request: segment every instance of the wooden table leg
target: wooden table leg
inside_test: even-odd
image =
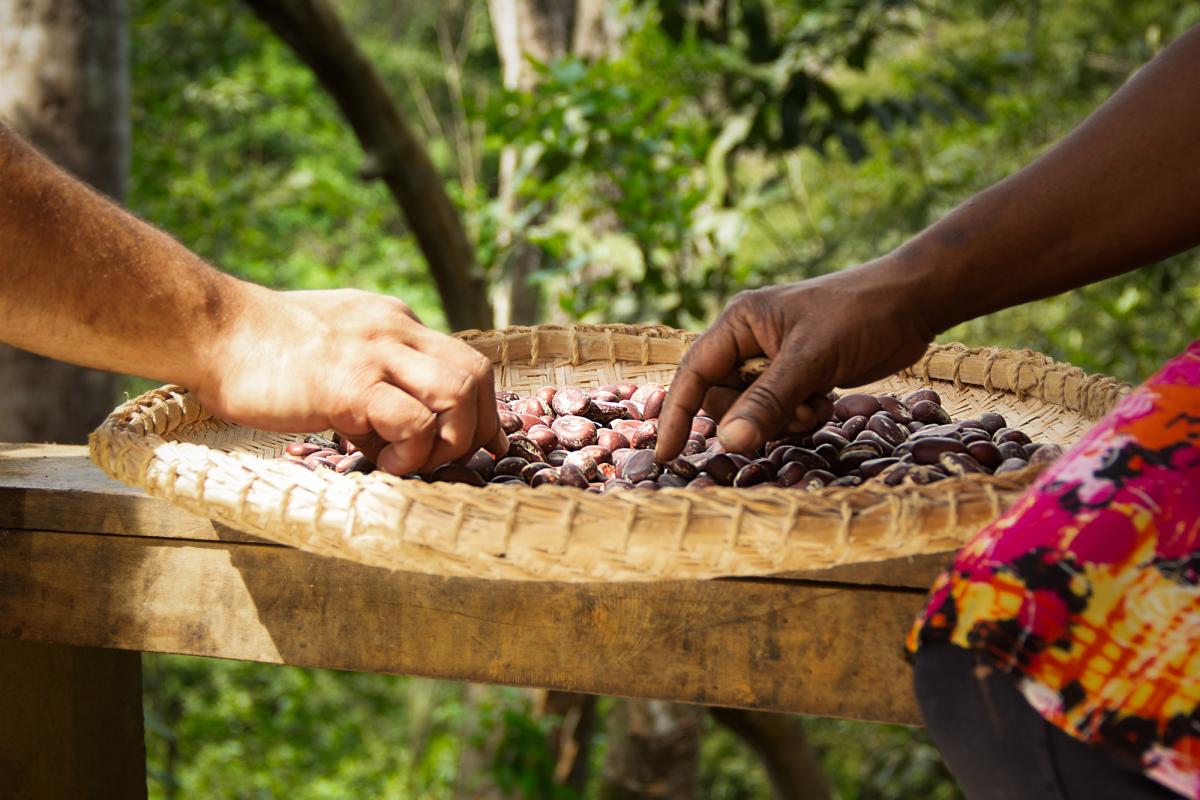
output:
[[[27,798],[146,798],[145,749],[143,731],[140,653],[18,641],[0,640],[0,797]]]

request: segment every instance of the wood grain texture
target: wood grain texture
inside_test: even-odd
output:
[[[0,444],[0,528],[126,535],[213,541],[271,543],[183,510],[109,478],[88,459],[86,448],[76,446]],[[849,564],[833,568],[781,574],[785,578],[801,578],[806,580],[918,589],[926,589],[953,553],[949,551],[925,556],[895,558],[877,562]]]
[[[117,798],[144,798],[147,792],[142,712],[140,653],[28,642],[0,641],[0,797],[81,800]]]
[[[595,584],[509,583],[390,572],[279,547],[33,531],[12,531],[0,536],[0,638],[222,657],[307,666],[414,675],[903,723],[919,722],[901,649],[902,639],[924,596],[918,591],[856,588],[776,580]]]

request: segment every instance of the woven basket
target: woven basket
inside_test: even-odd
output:
[[[1036,468],[1001,476],[976,475],[912,487],[867,486],[810,492],[778,488],[633,491],[599,495],[568,488],[498,485],[476,488],[458,484],[405,481],[383,473],[338,475],[328,469],[314,472],[274,458],[297,436],[263,432],[211,418],[183,388],[163,387],[121,405],[90,438],[91,458],[111,476],[236,529],[308,551],[400,570],[502,579],[576,581],[683,579],[774,574],[951,549],[982,524],[994,518],[1035,477]],[[1071,445],[1129,389],[1113,379],[1093,376],[1030,351],[969,350],[960,345],[932,346],[919,364],[866,390],[902,392],[930,384],[941,393],[945,407],[956,418],[995,410],[1039,441]],[[545,326],[458,334],[495,364],[496,387],[528,393],[544,385],[597,385],[624,381],[669,383],[682,354],[696,335],[666,328],[638,326]]]

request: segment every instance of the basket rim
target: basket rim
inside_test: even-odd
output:
[[[207,461],[189,492],[177,492],[179,463],[158,464],[154,479],[147,477],[162,445],[185,445],[170,436],[178,429],[213,418],[185,388],[167,385],[131,399],[117,408],[89,439],[92,459],[109,474],[239,528],[249,524],[234,511],[205,504],[205,480],[224,470],[245,479],[243,501],[258,480],[273,491],[296,484],[317,498],[318,512],[310,533],[286,538],[285,543],[303,547],[331,534],[321,531],[320,504],[348,486],[350,527],[356,497],[385,491],[401,502],[405,512],[429,507],[452,519],[448,559],[476,558],[456,550],[463,519],[474,514],[500,525],[505,543],[522,524],[544,530],[554,518],[566,532],[560,553],[565,553],[576,518],[585,521],[590,513],[628,521],[627,529],[653,522],[664,536],[663,552],[685,550],[685,541],[700,519],[730,518],[730,549],[739,555],[743,528],[783,530],[783,547],[801,516],[837,529],[836,542],[846,546],[855,520],[879,521],[889,531],[877,541],[908,534],[949,545],[954,540],[911,527],[914,514],[937,504],[947,532],[993,519],[1007,502],[1029,485],[1043,467],[1036,465],[1008,474],[953,477],[929,485],[890,487],[875,483],[810,492],[778,487],[636,490],[600,495],[557,486],[493,485],[482,487],[408,480],[378,472],[368,475],[319,475],[289,463],[205,447]],[[918,363],[897,375],[906,379],[978,387],[1101,416],[1130,388],[1107,376],[1093,376],[1032,351],[933,344]],[[677,362],[697,335],[663,326],[572,325],[568,326],[525,326],[457,334],[498,365],[528,363],[531,356],[579,365],[598,358],[646,364]],[[764,574],[761,558],[752,571],[725,571],[711,565],[684,571],[686,577],[711,577],[717,574]],[[557,579],[596,580],[591,573],[573,573],[570,565],[543,565]],[[432,553],[430,559],[443,565],[429,571],[462,574],[462,564],[438,562]],[[523,579],[546,579],[537,567]],[[515,520],[518,507],[527,512],[528,520]],[[507,570],[531,569],[508,562]],[[176,449],[165,451],[168,458],[180,457]],[[633,579],[658,579],[657,573]]]

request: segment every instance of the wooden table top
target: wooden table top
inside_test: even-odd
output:
[[[174,507],[107,478],[77,446],[0,444],[0,638],[476,681],[911,724],[919,723],[901,643],[931,581],[949,553],[756,579],[593,584],[510,582],[396,572],[309,554],[247,535]]]

